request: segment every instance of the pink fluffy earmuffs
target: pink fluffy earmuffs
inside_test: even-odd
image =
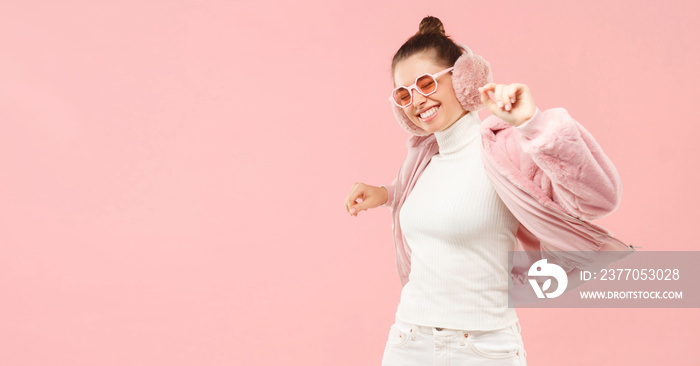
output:
[[[478,88],[492,81],[492,76],[489,63],[480,56],[475,54],[465,45],[457,44],[466,51],[456,60],[452,74],[452,82],[455,93],[459,101],[466,111],[479,111],[483,106]],[[392,103],[393,112],[401,127],[410,133],[417,136],[424,136],[432,134],[423,130],[414,124],[404,113],[404,109],[399,107]]]

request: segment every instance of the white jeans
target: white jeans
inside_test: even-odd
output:
[[[428,366],[453,366],[491,365],[526,366],[526,354],[520,331],[521,330],[519,322],[497,330],[476,331],[429,327],[407,323],[396,319],[395,324],[391,326],[382,361],[382,366],[409,366],[413,365]]]

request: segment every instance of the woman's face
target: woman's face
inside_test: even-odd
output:
[[[450,72],[437,77],[438,88],[434,93],[426,97],[412,89],[412,104],[402,109],[407,117],[417,126],[427,132],[443,131],[467,113],[458,100],[453,89]],[[425,73],[434,74],[447,68],[446,66],[435,63],[432,58],[432,51],[417,53],[397,63],[394,72],[394,79],[395,87],[402,86],[408,87],[414,83],[417,77]],[[437,108],[437,112],[431,115],[433,108]]]

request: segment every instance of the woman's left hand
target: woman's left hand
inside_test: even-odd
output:
[[[532,118],[536,111],[536,107],[528,86],[524,84],[514,83],[509,85],[492,83],[489,83],[479,88],[482,103],[489,109],[491,113],[514,126],[518,126]],[[495,100],[491,100],[488,93],[489,91],[493,92]]]

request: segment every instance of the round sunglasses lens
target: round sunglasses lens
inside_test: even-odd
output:
[[[411,101],[411,96],[409,91],[407,88],[401,87],[394,91],[393,96],[393,97],[397,104],[398,104],[403,107],[403,106],[407,106]]]

